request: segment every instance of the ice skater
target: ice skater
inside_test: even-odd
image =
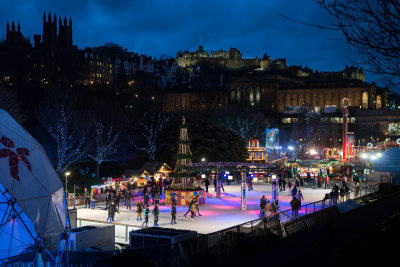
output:
[[[116,191],[118,192],[116,192],[114,201],[117,208],[119,209],[119,205],[121,197],[121,194],[119,190]]]
[[[93,209],[95,209],[96,195],[94,191],[93,191],[90,198],[91,202],[90,208]]]
[[[111,195],[109,191],[107,191],[105,199],[106,201],[106,205],[105,210],[109,209],[108,208],[109,203],[110,204],[111,199]]]
[[[119,212],[116,207],[116,205],[114,201],[112,201],[108,207],[108,216],[107,221],[110,220],[110,222],[114,222],[114,217],[116,212],[118,212],[119,214]]]
[[[203,216],[200,214],[199,205],[199,199],[200,201],[199,196],[200,195],[196,195],[195,198],[195,207],[198,215],[196,216]]]
[[[191,213],[191,209],[194,204],[194,197],[189,203],[188,205],[189,209],[188,210],[184,215],[185,218],[190,211]]]
[[[147,192],[145,192],[144,195],[144,203],[145,207],[147,205],[149,205],[149,197]]]
[[[125,193],[125,200],[127,209],[131,210],[131,198],[133,202],[133,196],[129,189],[127,189],[127,191]]]
[[[172,216],[171,221],[170,225],[171,223],[171,225],[176,224],[177,224],[176,221],[176,205],[175,202],[172,206],[171,211],[171,218]]]
[[[159,215],[159,211],[158,204],[155,204],[155,206],[152,212],[152,213],[154,216],[154,227],[159,226],[158,223]]]
[[[90,197],[91,195],[87,188],[85,188],[84,193],[84,197],[85,203],[84,208],[90,208]]]
[[[147,227],[148,226],[149,212],[149,205],[145,205],[144,214],[144,223],[143,221],[142,226],[146,225],[145,226]]]
[[[137,211],[136,209],[137,213],[137,221],[142,220],[142,217],[143,205],[140,199],[137,204]]]

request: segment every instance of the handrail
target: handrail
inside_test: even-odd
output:
[[[293,209],[289,209],[281,211],[280,212],[259,218],[243,223],[217,231],[212,233],[206,234],[207,235],[213,235],[219,232],[225,232],[235,228],[249,224],[253,225],[253,224],[257,222],[257,224],[262,221],[277,215],[280,217],[282,217],[278,215],[284,215],[288,217],[290,217],[289,216],[285,214],[293,211]],[[368,191],[368,189],[375,188],[379,186],[379,184],[374,184],[366,187],[359,190],[356,190],[348,194],[353,193],[363,191],[363,190]],[[318,203],[324,203],[328,200],[322,200],[314,202],[313,202],[302,205],[300,208],[306,207],[310,205],[314,205]],[[338,204],[337,198],[335,202],[333,205],[328,205],[328,207],[337,206]],[[320,210],[322,210],[326,209],[324,204],[322,205]],[[315,208],[314,211],[309,213],[306,213],[306,215],[315,212]],[[376,190],[373,191],[376,192]],[[339,197],[340,196],[336,197],[339,198]]]

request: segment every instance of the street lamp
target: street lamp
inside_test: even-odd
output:
[[[68,177],[70,174],[70,172],[66,172],[65,174],[66,178],[66,192],[68,192],[67,185],[68,187]]]
[[[204,157],[200,160],[203,162],[205,162],[206,159]]]

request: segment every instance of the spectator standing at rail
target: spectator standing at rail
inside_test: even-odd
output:
[[[260,200],[260,218],[264,217],[265,215],[265,210],[266,200],[264,195],[263,195]]]

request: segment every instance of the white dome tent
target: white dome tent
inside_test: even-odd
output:
[[[66,212],[65,197],[62,183],[40,144],[27,132],[6,112],[0,109],[0,234],[0,264],[11,257],[17,256],[22,252],[46,252],[42,244],[44,238],[60,234],[67,233],[69,227],[68,216]],[[46,253],[51,257],[50,253]]]

